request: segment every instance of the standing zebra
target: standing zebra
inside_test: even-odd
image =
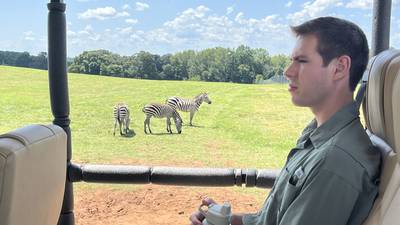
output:
[[[181,132],[182,124],[182,120],[178,112],[173,108],[167,105],[166,105],[154,103],[152,104],[146,104],[142,110],[145,114],[146,118],[144,122],[144,131],[147,135],[147,126],[151,134],[152,132],[150,128],[150,118],[153,116],[157,118],[162,118],[166,117],[167,127],[167,132],[172,133],[171,127],[171,123],[170,118],[172,117],[175,123],[176,128],[178,133],[180,134]]]
[[[118,103],[118,104],[114,106],[113,110],[114,114],[114,130],[113,134],[115,137],[115,131],[117,123],[119,124],[120,134],[121,135],[128,134],[129,130],[130,116],[129,109],[127,105],[123,103]],[[124,134],[123,132],[124,130]]]
[[[192,120],[195,113],[199,108],[203,101],[209,103],[207,104],[211,104],[211,100],[209,98],[207,93],[202,93],[194,97],[194,99],[186,99],[178,97],[171,97],[166,100],[166,103],[170,106],[178,110],[186,112],[190,112],[190,121],[189,125],[192,126]]]

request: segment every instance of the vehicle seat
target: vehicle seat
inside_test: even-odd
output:
[[[396,225],[400,224],[400,157],[398,153],[400,146],[400,50],[390,49],[379,54],[370,60],[367,70],[369,76],[366,93],[365,109],[364,113],[367,127],[372,141],[382,152],[382,163],[379,190],[379,195],[375,202],[373,207],[364,225]]]
[[[66,177],[66,149],[67,137],[63,129],[55,125],[30,125],[0,136],[0,225],[56,225],[60,214],[63,199]]]

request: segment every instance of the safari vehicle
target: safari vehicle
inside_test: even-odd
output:
[[[271,187],[279,171],[247,169],[226,169],[158,167],[115,165],[79,165],[72,162],[71,137],[69,113],[69,102],[67,76],[65,3],[61,0],[51,0],[48,4],[48,67],[52,113],[54,117],[53,125],[33,125],[24,127],[0,136],[0,225],[23,225],[27,224],[44,225],[74,225],[73,182],[81,182],[145,184],[152,183],[162,185],[223,186]],[[396,153],[400,148],[400,50],[389,49],[391,0],[374,0],[373,11],[372,56],[357,95],[357,101],[362,104],[367,129],[374,144],[382,150],[383,162],[379,193],[365,225],[389,225],[400,224],[400,158]]]

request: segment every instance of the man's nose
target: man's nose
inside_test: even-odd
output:
[[[295,72],[294,69],[292,62],[291,64],[289,64],[287,68],[286,68],[284,72],[284,76],[288,78],[293,77]]]

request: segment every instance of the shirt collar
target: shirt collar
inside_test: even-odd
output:
[[[339,131],[351,122],[359,117],[359,111],[356,103],[354,101],[347,105],[342,108],[337,112],[327,121],[318,127],[315,119],[311,122],[309,126],[311,125],[310,129],[315,128],[310,133],[309,137],[314,147],[317,148],[327,141]]]

